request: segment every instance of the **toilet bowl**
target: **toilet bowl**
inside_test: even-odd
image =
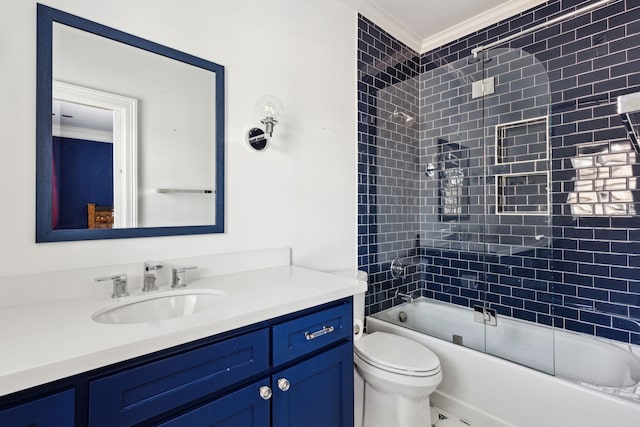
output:
[[[385,426],[406,427],[429,426],[431,421],[429,396],[441,382],[442,378],[439,360],[435,354],[421,344],[407,338],[383,332],[374,332],[354,342],[354,360],[357,374],[364,380],[364,393],[362,422],[356,415],[357,427],[380,427]]]
[[[354,337],[354,427],[423,427],[431,425],[431,412],[429,402],[429,396],[441,382],[442,378],[439,359],[433,352],[418,342],[406,338],[383,332],[375,332]],[[363,293],[354,296],[354,317],[361,325],[364,320],[365,299]],[[348,270],[334,273],[359,280],[367,281],[367,272]]]

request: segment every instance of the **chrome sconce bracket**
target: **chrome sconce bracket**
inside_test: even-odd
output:
[[[251,128],[248,132],[246,138],[248,144],[255,150],[260,151],[266,148],[268,142],[268,138],[263,130],[259,128]]]

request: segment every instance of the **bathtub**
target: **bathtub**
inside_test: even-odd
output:
[[[495,327],[473,321],[473,311],[467,308],[442,303],[424,298],[420,298],[411,303],[406,303],[367,317],[367,332],[387,331],[422,342],[440,358],[444,380],[431,397],[433,404],[468,421],[475,427],[544,427],[603,426],[630,427],[640,425],[640,354],[636,348],[500,316]],[[455,334],[457,343],[462,340],[463,346],[451,343]],[[486,350],[494,355],[475,350],[484,350],[486,341]],[[518,360],[517,364],[505,359]]]

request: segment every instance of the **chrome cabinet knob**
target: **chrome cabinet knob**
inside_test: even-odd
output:
[[[259,390],[260,397],[265,400],[269,400],[272,396],[272,391],[270,387],[266,386],[261,386]]]
[[[280,378],[279,380],[278,378],[277,384],[280,390],[285,392],[289,390],[290,386],[290,382],[285,378]]]

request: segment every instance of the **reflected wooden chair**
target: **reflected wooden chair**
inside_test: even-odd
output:
[[[91,229],[109,228],[113,228],[114,219],[113,212],[113,207],[109,206],[97,206],[93,203],[87,204],[88,222],[88,228]]]

